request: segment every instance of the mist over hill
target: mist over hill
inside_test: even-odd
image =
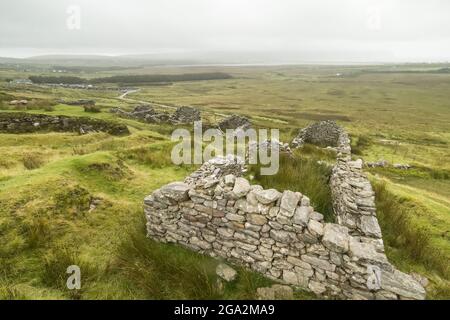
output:
[[[305,50],[301,51],[288,51],[284,52],[272,51],[200,51],[172,52],[141,54],[113,55],[69,54],[54,54],[33,56],[25,58],[20,58],[0,57],[0,63],[15,63],[43,65],[49,65],[56,64],[64,66],[128,66],[126,67],[169,65],[181,66],[210,65],[276,65],[299,64],[340,64],[344,65],[355,64],[370,64],[391,63],[396,62],[394,58],[388,54],[380,53],[377,58],[371,52],[366,52],[356,53],[352,55],[337,51],[322,52],[311,50]]]

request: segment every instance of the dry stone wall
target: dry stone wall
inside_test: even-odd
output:
[[[364,241],[371,241],[377,244],[381,248],[383,247],[381,231],[376,215],[375,196],[369,180],[362,170],[363,164],[361,159],[352,162],[350,140],[347,132],[333,121],[322,121],[313,124],[301,130],[296,138],[292,141],[293,146],[299,147],[306,143],[310,143],[334,148],[336,150],[337,158],[336,164],[333,168],[330,183],[334,212],[338,223],[349,228],[350,234],[364,238]]]
[[[144,206],[147,223],[148,236],[162,242],[176,243],[202,253],[225,259],[261,273],[277,281],[308,289],[321,296],[349,299],[424,299],[425,289],[410,276],[395,269],[388,261],[381,246],[358,235],[353,235],[350,229],[344,225],[324,222],[323,215],[315,211],[306,195],[287,190],[281,192],[274,189],[264,189],[258,185],[252,185],[242,176],[242,164],[231,158],[215,158],[206,163],[183,182],[174,182],[164,186],[145,198]]]
[[[362,171],[362,160],[353,161],[342,158],[338,158],[337,163],[333,168],[330,180],[330,188],[332,192],[333,207],[338,223],[349,228],[351,234],[373,239],[377,239],[382,246],[382,236],[376,215],[375,198],[375,194],[369,181]]]
[[[339,134],[336,147],[337,157],[337,162],[333,168],[330,180],[330,187],[332,195],[334,213],[339,224],[348,227],[351,234],[362,237],[364,241],[372,241],[377,244],[380,248],[383,248],[382,236],[380,227],[376,215],[375,194],[372,188],[371,184],[363,170],[363,163],[361,159],[352,161],[351,154],[351,146],[349,137],[343,128],[339,127]]]
[[[49,131],[76,132],[82,134],[93,132],[105,132],[114,135],[122,135],[129,134],[129,131],[126,125],[114,123],[97,119],[82,117],[56,116],[41,114],[36,114],[12,112],[0,112],[0,133],[28,133],[42,131]]]
[[[277,140],[265,140],[259,143],[258,143],[254,141],[250,142],[248,148],[248,155],[253,154],[257,154],[255,153],[261,151],[267,154],[273,150],[274,152],[278,152],[282,154],[292,155],[292,151],[288,143],[284,143]]]

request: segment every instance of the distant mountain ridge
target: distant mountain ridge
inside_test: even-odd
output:
[[[199,61],[188,60],[181,57],[169,58],[163,56],[145,55],[120,55],[116,56],[102,55],[42,55],[23,58],[18,58],[0,57],[0,63],[48,65],[71,66],[101,66],[105,67],[118,66],[134,67],[146,65],[162,65],[169,64],[173,65],[192,64],[200,64]]]
[[[25,58],[20,58],[0,57],[0,63],[5,64],[17,64],[46,65],[50,66],[54,65],[70,67],[129,67],[160,66],[171,65],[175,66],[228,65],[287,65],[291,64],[336,65],[371,65],[394,64],[406,64],[408,63],[382,61],[342,60],[340,56],[327,56],[326,60],[319,61],[315,52],[310,51],[298,52],[288,52],[281,58],[274,52],[220,52],[168,52],[144,54],[107,55],[97,54],[53,54],[33,56]],[[448,66],[448,63],[429,63],[429,65],[439,65]]]

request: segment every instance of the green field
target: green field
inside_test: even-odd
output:
[[[88,116],[126,123],[132,133],[127,137],[114,137],[101,133],[82,135],[67,133],[0,134],[0,298],[35,299],[43,298],[72,299],[254,298],[256,289],[271,282],[267,279],[239,268],[238,282],[219,288],[214,270],[218,262],[174,246],[157,244],[145,238],[142,204],[143,198],[162,185],[175,180],[182,180],[194,167],[173,165],[170,160],[170,134],[175,127],[167,125],[153,125],[119,118],[107,111],[113,106],[128,109],[142,102],[153,102],[160,110],[188,104],[201,109],[204,120],[214,123],[226,116],[235,113],[248,116],[257,128],[280,128],[282,142],[290,142],[299,129],[314,121],[332,119],[345,127],[351,135],[354,154],[368,162],[384,159],[392,163],[408,163],[414,167],[409,170],[382,168],[366,169],[376,189],[380,220],[389,259],[401,270],[420,273],[429,279],[428,298],[450,298],[450,279],[448,267],[450,259],[450,74],[432,72],[446,65],[358,66],[304,66],[241,67],[151,67],[103,71],[85,71],[83,78],[92,78],[136,74],[180,74],[210,72],[222,72],[232,75],[232,79],[175,82],[157,85],[137,85],[140,90],[121,99],[115,84],[104,85],[105,90],[88,90],[30,85],[11,85],[4,80],[52,73],[5,68],[0,69],[0,111],[21,111],[59,115]],[[65,269],[68,264],[80,264],[86,272],[83,289],[75,294],[65,288]],[[102,112],[85,114],[82,107],[59,104],[58,99],[95,99]],[[30,101],[27,109],[9,106],[8,101],[25,98]],[[280,172],[276,185],[296,188],[295,181],[287,181]],[[314,298],[304,292],[297,292],[297,299]],[[98,199],[98,206],[89,209],[93,199]],[[307,159],[321,156],[317,150]],[[326,211],[326,201],[317,199]],[[313,168],[310,175],[324,172]],[[67,76],[81,76],[70,71]],[[311,181],[305,173],[303,181]]]

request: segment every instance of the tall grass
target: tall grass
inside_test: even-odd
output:
[[[135,148],[122,151],[119,154],[119,158],[126,160],[131,160],[135,161],[140,164],[144,164],[153,168],[162,168],[173,164],[171,158],[171,152],[173,145],[171,144],[158,144],[156,145]]]
[[[216,281],[214,272],[216,263],[212,260],[208,261],[206,257],[192,253],[170,245],[159,244],[145,237],[145,230],[142,228],[137,228],[128,234],[128,238],[123,242],[118,249],[117,262],[114,269],[118,271],[128,279],[133,285],[141,290],[147,299],[211,299],[218,298],[220,294],[216,285]]]
[[[44,164],[44,160],[43,160],[41,155],[36,153],[27,153],[23,155],[22,160],[23,164],[26,169],[31,170],[36,169],[40,167]]]
[[[90,282],[93,282],[94,278],[99,276],[98,272],[92,264],[81,259],[78,251],[72,247],[66,246],[56,246],[51,252],[44,256],[44,260],[41,275],[41,280],[44,285],[63,291],[70,299],[81,299],[83,293]],[[67,268],[73,265],[80,267],[81,279],[81,289],[77,290],[69,290],[67,287],[67,279],[71,275],[67,273]]]
[[[118,157],[123,160],[130,160],[136,163],[145,165],[151,168],[156,168],[161,169],[169,167],[174,165],[171,156],[172,149],[175,143],[160,143],[152,145],[134,148],[129,149],[118,152]],[[195,165],[182,164],[178,166],[180,167],[193,169],[194,171]]]
[[[408,199],[400,198],[389,192],[383,182],[374,182],[374,188],[376,196],[377,214],[381,229],[382,229],[384,242],[387,246],[398,250],[414,262],[422,264],[427,268],[435,270],[446,279],[450,278],[448,261],[445,255],[437,248],[432,244],[430,234],[426,228],[420,227],[412,221],[411,216],[415,215],[415,209],[414,205],[410,203]]]
[[[309,158],[303,157],[297,154],[292,157],[286,155],[280,154],[279,172],[274,175],[260,175],[260,165],[254,165],[249,168],[249,174],[254,176],[254,182],[261,184],[265,188],[275,188],[280,191],[287,190],[298,191],[310,198],[312,204],[316,210],[324,215],[326,221],[334,221],[334,215],[332,207],[331,192],[328,183],[331,172],[331,168],[324,163],[318,162],[318,158],[314,157]]]
[[[306,156],[314,158],[317,160],[328,160],[334,162],[335,162],[336,158],[336,152],[330,149],[322,148],[312,144],[305,143],[300,149],[299,147],[297,154],[299,154],[302,156]]]
[[[243,299],[255,299],[256,288],[271,284],[271,281],[260,275],[238,268],[238,278],[234,282],[224,284],[224,288],[218,284],[218,279],[215,270],[219,262],[215,259],[188,250],[176,245],[159,243],[146,237],[144,225],[142,220],[136,227],[129,230],[127,236],[118,248],[116,261],[113,265],[112,271],[121,274],[129,280],[133,288],[137,288],[142,292],[145,299],[220,299],[224,298]]]
[[[20,227],[26,243],[28,247],[32,249],[44,244],[50,239],[51,233],[50,222],[46,218],[37,216],[39,217],[33,217],[31,221],[24,221]]]
[[[27,298],[17,287],[13,285],[6,281],[0,281],[0,300],[26,300]]]
[[[74,215],[83,214],[89,210],[92,197],[88,190],[78,185],[73,186],[68,186],[60,191],[54,194],[55,211],[59,213],[68,213]]]
[[[390,177],[391,178],[418,178],[423,179],[446,180],[450,180],[450,171],[445,169],[428,167],[418,165],[414,165],[413,167],[407,170],[401,170],[391,167],[382,167],[368,168],[369,171],[375,174],[378,174]]]
[[[358,139],[353,140],[354,143],[352,143],[352,153],[356,155],[361,155],[363,154],[363,150],[369,147],[372,143],[372,139],[370,137],[363,135],[361,135],[356,138]]]

